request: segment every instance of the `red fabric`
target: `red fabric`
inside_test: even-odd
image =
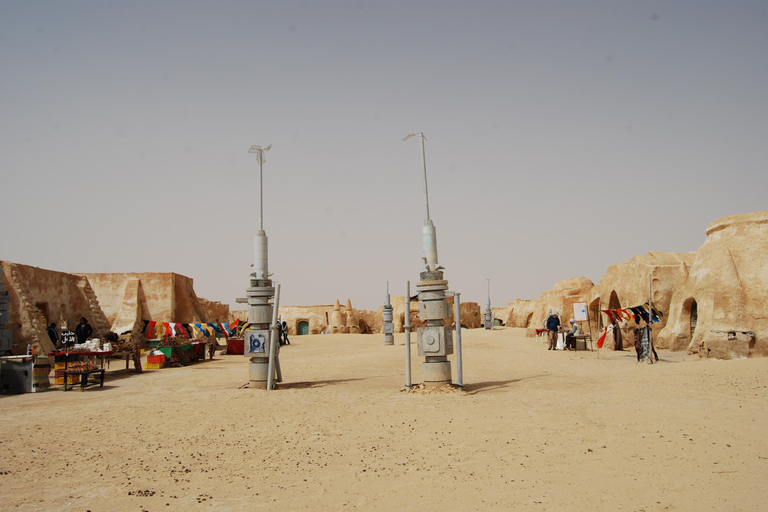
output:
[[[198,360],[204,360],[205,358],[205,349],[207,345],[203,343],[193,343],[192,345]]]
[[[153,331],[155,326],[157,322],[153,321],[150,321],[149,324],[149,329],[147,337],[150,338],[152,338]]]
[[[598,348],[602,348],[604,344],[607,334],[608,330],[607,327],[606,327],[603,334],[600,337],[597,344]]]
[[[176,327],[183,337],[187,337],[188,338],[189,336],[186,330],[181,323],[176,323],[175,325]]]
[[[238,355],[244,355],[244,339],[240,338],[229,338],[227,344],[227,354]]]
[[[227,339],[229,338],[227,329],[220,323],[215,324],[219,327],[224,335],[225,339]]]
[[[163,323],[164,329],[165,327],[165,332],[164,337],[166,338],[171,334],[172,334],[169,323]]]

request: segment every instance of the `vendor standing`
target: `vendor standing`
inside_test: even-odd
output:
[[[56,323],[53,322],[49,324],[46,330],[49,337],[55,349],[59,346],[58,339],[59,341],[59,336],[56,327]]]
[[[92,328],[85,317],[81,317],[80,322],[75,329],[75,333],[77,338],[78,343],[84,343],[93,332]]]
[[[548,350],[555,350],[557,346],[557,335],[559,330],[560,332],[561,324],[559,318],[558,312],[555,311],[547,320],[546,327],[548,331],[549,341],[549,346]]]

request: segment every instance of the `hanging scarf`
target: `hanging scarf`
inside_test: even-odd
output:
[[[604,344],[607,335],[608,329],[607,327],[606,327],[603,334],[602,334],[598,340],[597,344],[598,348],[602,348]]]

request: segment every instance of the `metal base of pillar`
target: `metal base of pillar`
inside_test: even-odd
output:
[[[249,364],[249,388],[262,389],[267,389],[267,381],[269,373],[268,368],[268,359],[264,358],[252,358]]]
[[[394,345],[394,338],[393,334],[385,334],[384,343],[386,345]]]
[[[439,387],[447,384],[451,384],[451,362],[446,360],[447,361],[427,361],[422,364],[424,384],[427,387]]]

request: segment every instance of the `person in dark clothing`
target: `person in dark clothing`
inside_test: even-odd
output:
[[[615,343],[614,350],[623,351],[623,341],[621,329],[617,320],[612,323]]]
[[[49,337],[54,346],[54,348],[58,348],[58,344],[59,336],[57,331],[56,330],[56,324],[52,322],[48,327],[46,330]]]
[[[280,325],[280,331],[282,336],[282,340],[283,340],[281,344],[286,345],[290,344],[287,333],[287,324],[284,320]]]
[[[93,332],[92,328],[85,317],[81,317],[80,322],[75,329],[75,333],[78,341],[78,343],[84,343]]]
[[[634,330],[635,338],[635,347],[637,354],[637,360],[640,361],[643,356],[647,356],[650,360],[651,355],[650,352],[652,352],[654,358],[658,363],[659,359],[654,347],[651,334],[650,324]],[[647,341],[648,353],[644,354],[643,351],[643,347],[644,337]]]
[[[546,325],[548,330],[549,344],[548,350],[555,350],[557,345],[557,335],[561,328],[561,325],[558,314],[559,313],[555,312],[547,319]]]

